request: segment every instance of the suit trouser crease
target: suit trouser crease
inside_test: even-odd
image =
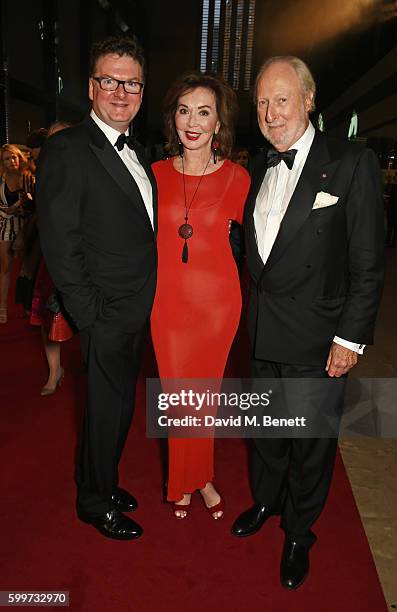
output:
[[[96,324],[88,333],[89,338],[82,338],[82,348],[88,371],[88,399],[85,413],[76,473],[78,492],[77,507],[82,510],[94,514],[103,514],[111,509],[111,497],[118,485],[118,465],[127,437],[133,414],[136,382],[140,355],[142,346],[142,332],[130,334],[114,329],[107,324]]]
[[[281,526],[287,535],[299,543],[308,547],[314,543],[316,538],[311,528],[322,512],[327,498],[331,482],[337,446],[337,437],[333,438],[258,438],[253,440],[253,448],[251,462],[251,483],[255,501],[277,511],[282,505],[281,518]],[[301,378],[317,378],[328,377],[324,370],[310,366],[304,367],[257,360],[252,361],[252,377],[257,378]]]

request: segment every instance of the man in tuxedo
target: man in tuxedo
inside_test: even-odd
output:
[[[129,37],[112,37],[94,45],[92,49],[89,84],[89,96],[92,102],[92,110],[82,123],[50,137],[42,152],[38,171],[37,190],[40,234],[46,263],[68,313],[80,331],[82,350],[88,371],[88,402],[77,463],[76,478],[78,488],[77,511],[80,519],[91,524],[106,537],[125,540],[140,537],[143,528],[122,513],[135,510],[137,502],[133,496],[118,486],[118,466],[132,418],[136,383],[142,352],[143,340],[155,293],[157,260],[156,242],[157,196],[155,180],[142,148],[132,135],[131,123],[141,107],[144,84],[144,59],[140,46]]]
[[[311,390],[325,401],[316,402],[311,414],[320,414],[332,395],[335,390],[335,414],[340,416],[344,395],[337,390],[338,385],[356,363],[366,344],[372,344],[375,319],[381,295],[383,275],[383,219],[380,174],[375,153],[351,143],[335,141],[315,130],[309,119],[309,113],[314,109],[315,83],[307,66],[298,58],[286,56],[269,59],[261,69],[256,82],[256,101],[259,126],[263,135],[272,146],[254,161],[252,181],[245,212],[245,224],[247,259],[252,281],[249,312],[249,328],[252,344],[252,378],[300,379],[299,385],[307,392],[300,408],[307,415],[312,397]],[[242,537],[257,533],[270,515],[281,514],[281,525],[285,533],[280,575],[283,587],[294,589],[304,582],[309,570],[309,550],[316,538],[311,529],[324,507],[331,480],[337,444],[336,437],[254,439],[251,473],[255,504],[239,516],[232,528],[232,534]],[[326,378],[326,397],[318,393],[318,381]]]

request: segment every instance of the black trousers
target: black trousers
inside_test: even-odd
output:
[[[326,501],[332,477],[337,444],[337,437],[331,438],[262,438],[254,439],[251,461],[251,480],[253,495],[256,502],[265,505],[275,511],[281,510],[281,526],[286,534],[302,545],[309,547],[315,542],[316,538],[311,528],[321,513]],[[254,359],[252,363],[252,378],[328,378],[326,370],[310,366],[284,364]],[[342,414],[343,405],[344,382],[337,378],[338,392],[334,395],[338,404],[334,409],[334,413]],[[306,407],[302,407],[302,411],[307,413]],[[315,408],[321,411],[321,405]]]
[[[134,407],[136,382],[139,371],[146,329],[136,333],[126,333],[111,327],[107,322],[97,321],[89,330],[81,333],[81,348],[88,372],[88,400],[84,419],[76,465],[76,480],[78,489],[77,502],[77,509],[94,514],[103,514],[112,509],[111,497],[118,485],[118,466],[131,423]]]

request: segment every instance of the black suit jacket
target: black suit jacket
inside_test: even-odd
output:
[[[249,328],[256,358],[285,363],[325,366],[330,346],[335,335],[353,342],[371,345],[376,315],[382,292],[384,239],[382,195],[378,160],[372,151],[350,143],[331,140],[317,131],[310,151],[267,262],[264,266],[257,249],[253,215],[256,198],[266,172],[265,155],[261,154],[255,161],[252,181],[245,211],[245,233],[248,265],[253,281],[250,299]],[[339,200],[335,205],[313,210],[316,194],[321,191],[337,196]]]
[[[88,116],[82,123],[53,135],[46,143],[40,156],[37,178],[37,202],[42,248],[51,277],[62,296],[65,307],[79,329],[88,328],[98,319],[107,321],[110,325],[129,332],[134,332],[141,328],[149,316],[155,293],[157,260],[156,240],[157,218],[157,191],[155,179],[142,147],[136,142],[135,151],[151,182],[153,195],[154,231],[151,225],[139,188],[115,149],[92,119]]]

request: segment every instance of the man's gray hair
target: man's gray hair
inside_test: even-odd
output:
[[[260,69],[256,78],[254,92],[254,99],[256,104],[257,91],[258,83],[265,70],[271,65],[278,62],[287,63],[295,70],[300,82],[304,93],[312,92],[313,96],[311,106],[308,112],[313,112],[315,109],[315,104],[316,86],[314,78],[309,68],[305,62],[296,56],[286,55],[288,56],[274,56],[267,59]]]

